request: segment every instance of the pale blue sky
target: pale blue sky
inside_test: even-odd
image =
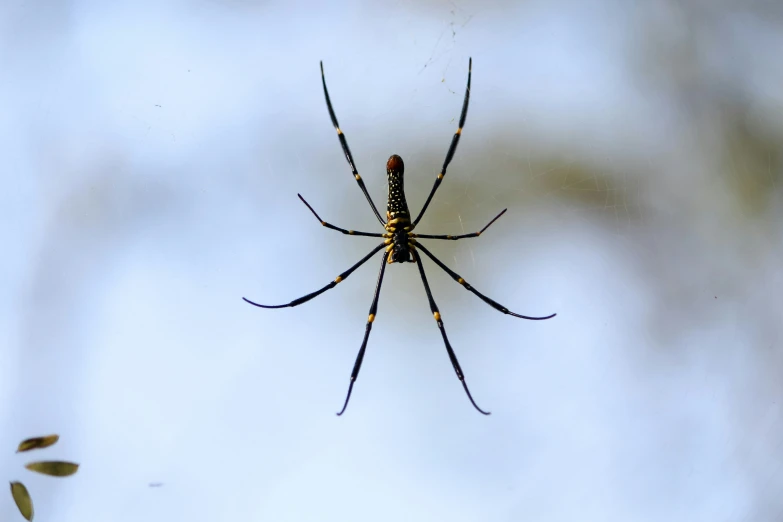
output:
[[[188,2],[15,2],[1,11],[0,148],[3,162],[0,339],[0,466],[7,480],[24,480],[31,492],[39,521],[270,520],[274,521],[659,521],[778,520],[783,509],[780,326],[782,292],[779,166],[767,157],[768,177],[754,178],[770,199],[756,214],[740,207],[731,181],[743,180],[758,158],[726,156],[723,123],[736,103],[750,127],[783,137],[783,66],[773,56],[779,19],[717,7],[687,13],[665,3],[575,2],[291,3],[242,0],[196,0]],[[323,59],[336,113],[376,205],[385,206],[384,161],[395,152],[405,159],[407,200],[418,211],[440,167],[459,116],[469,55],[474,59],[472,99],[460,149],[419,230],[424,234],[477,231],[505,206],[510,211],[479,239],[427,246],[480,290],[519,314],[559,314],[551,321],[527,322],[497,313],[425,260],[427,275],[475,400],[491,417],[473,411],[451,367],[413,264],[389,266],[365,362],[347,412],[338,419],[371,300],[379,263],[372,260],[335,289],[295,309],[260,310],[240,299],[281,304],[321,287],[369,251],[376,241],[323,230],[295,195],[301,192],[326,221],[367,231],[379,229],[343,158],[323,100],[317,63]],[[65,480],[33,476],[13,449],[24,437],[59,432],[61,443],[39,455],[81,462],[79,474]],[[0,497],[2,520],[21,520],[8,494]]]

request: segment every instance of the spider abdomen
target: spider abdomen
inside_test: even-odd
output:
[[[410,223],[410,216],[404,192],[404,163],[401,157],[395,154],[391,156],[387,162],[388,193],[386,230],[391,234],[391,256],[388,262],[412,262],[410,251],[409,239]]]
[[[390,222],[396,219],[404,221],[410,222],[410,217],[404,191],[404,164],[402,158],[397,155],[392,155],[387,162],[388,197],[387,208],[387,218]]]

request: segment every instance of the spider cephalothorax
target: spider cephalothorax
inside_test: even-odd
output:
[[[361,232],[338,227],[322,220],[300,194],[299,197],[323,226],[348,235],[383,238],[383,242],[351,267],[339,275],[323,288],[282,305],[262,305],[244,298],[250,304],[264,308],[280,308],[297,306],[314,298],[337,285],[373,256],[384,250],[373,300],[370,308],[363,340],[351,374],[349,388],[344,405],[338,415],[342,415],[347,407],[354,384],[361,368],[373,322],[376,316],[380,291],[387,263],[416,262],[432,313],[443,339],[451,363],[470,401],[477,410],[486,415],[490,413],[480,409],[472,398],[459,363],[447,337],[441,316],[430,289],[418,251],[422,252],[459,284],[498,311],[515,317],[532,320],[544,320],[555,316],[534,317],[517,314],[476,290],[460,276],[449,268],[420,243],[418,239],[453,240],[478,237],[507,210],[502,211],[478,232],[456,235],[413,234],[413,230],[419,223],[444,177],[456,150],[466,118],[470,94],[472,59],[469,65],[467,86],[457,131],[453,137],[441,170],[418,216],[412,222],[404,192],[404,163],[400,156],[392,155],[387,162],[388,196],[386,221],[381,217],[356,168],[345,137],[338,124],[329,96],[321,62],[321,72],[323,89],[329,114],[338,136],[342,149],[353,175],[380,224],[384,227],[385,233]]]

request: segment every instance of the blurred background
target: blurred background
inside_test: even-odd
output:
[[[783,9],[778,2],[463,1],[298,3],[243,0],[12,2],[0,8],[1,263],[0,268],[0,468],[4,478],[27,484],[40,521],[272,520],[411,521],[778,521],[783,519],[782,309],[783,58]],[[426,258],[424,267],[476,403],[494,413],[486,418],[472,409],[451,367],[414,265],[390,265],[362,370],[345,416],[338,418],[362,336],[379,265],[371,260],[337,288],[297,308],[261,310],[241,301],[281,304],[320,288],[372,249],[375,239],[350,237],[322,228],[295,195],[300,192],[326,221],[348,228],[377,232],[380,228],[350,173],[324,105],[318,63],[323,59],[333,104],[368,190],[382,210],[386,202],[385,161],[395,152],[405,159],[407,199],[415,215],[433,184],[458,122],[470,56],[473,60],[472,99],[462,142],[418,232],[455,234],[477,231],[506,206],[509,211],[480,238],[425,244],[475,287],[519,314],[558,316],[536,323],[499,314],[455,283]],[[80,472],[68,480],[35,476],[22,466],[37,457],[80,462]],[[34,456],[13,454],[19,440],[59,432],[61,443]],[[8,493],[0,498],[2,520],[22,520]]]

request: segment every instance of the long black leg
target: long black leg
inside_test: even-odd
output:
[[[338,416],[342,415],[346,409],[352,392],[352,389],[357,378],[363,361],[370,333],[377,311],[379,296],[387,262],[388,255],[384,252],[379,273],[376,287],[372,303],[370,308],[364,337],[351,374],[349,387],[344,405],[341,411],[337,413]]]
[[[434,239],[445,240],[456,240],[466,238],[471,238],[479,236],[507,211],[507,209],[504,209],[483,228],[480,231],[472,233],[454,236],[450,235],[439,235],[417,234],[411,234],[411,237],[418,238]]]
[[[488,297],[477,291],[460,276],[450,269],[423,246],[417,242],[416,247],[422,251],[442,269],[466,289],[476,295],[485,302],[497,310],[515,317],[531,320],[545,320],[556,316],[557,313],[542,317],[536,317],[520,315],[510,311],[505,307]]]
[[[471,394],[466,384],[464,375],[453,349],[451,346],[446,334],[442,319],[437,306],[432,295],[423,267],[421,260],[418,254],[414,251],[412,254],[417,264],[433,316],[436,321],[444,342],[451,362],[459,380],[462,384],[467,395],[476,410],[485,415],[490,415],[490,412],[485,411],[478,407]]]
[[[342,273],[331,282],[321,289],[294,300],[290,303],[279,305],[262,305],[243,297],[243,300],[250,304],[258,307],[274,309],[275,308],[294,307],[304,303],[316,297],[326,291],[333,288],[368,260],[375,254],[386,246],[386,243],[381,243],[359,261],[347,270]]]
[[[323,65],[320,61],[323,89],[330,117],[333,125],[337,133],[340,143],[353,175],[365,196],[381,225],[385,225],[385,222],[381,216],[370,196],[360,175],[355,167],[353,158],[347,143],[345,136],[340,128],[334,111],[331,103],[326,84]]]
[[[333,225],[322,220],[320,217],[304,198],[299,193],[298,196],[301,200],[324,227],[341,232],[347,235],[352,235],[370,237],[384,237],[384,235],[380,233],[370,233],[344,229]]]
[[[419,223],[446,173],[447,168],[453,157],[459,141],[466,118],[468,108],[470,93],[472,66],[472,57],[469,60],[469,71],[466,90],[461,114],[457,130],[453,137],[445,159],[442,168],[435,181],[434,185],[421,210],[418,216],[414,221],[412,225],[414,227]]]

